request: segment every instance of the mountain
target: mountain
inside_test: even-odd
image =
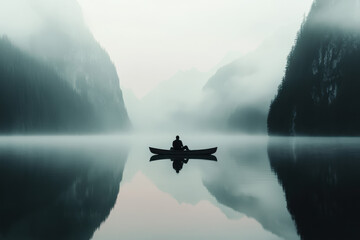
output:
[[[276,96],[271,105],[268,117],[268,133],[275,135],[360,135],[360,100],[358,96],[358,90],[360,86],[360,70],[359,66],[360,52],[360,3],[356,0],[345,0],[341,1],[329,0],[315,0],[310,12],[299,31],[296,43],[289,55],[285,75]]]
[[[98,119],[93,107],[90,103],[79,94],[50,67],[46,64],[39,62],[21,51],[11,44],[9,40],[5,38],[0,38],[0,45],[0,133],[6,133],[55,132],[59,131],[68,132],[73,132],[88,131],[96,127]]]
[[[21,1],[21,8],[9,7],[18,4],[20,0],[15,0],[5,6],[9,12],[5,17],[6,21],[14,28],[4,27],[0,28],[0,33],[7,35],[11,42],[25,54],[29,56],[35,61],[43,65],[52,72],[51,81],[63,81],[71,94],[78,97],[78,101],[68,101],[67,105],[70,110],[80,101],[85,103],[89,106],[81,110],[83,115],[82,120],[84,126],[93,126],[89,128],[84,127],[86,131],[119,131],[128,128],[130,123],[123,99],[122,92],[119,85],[119,81],[115,67],[106,51],[96,41],[84,23],[79,5],[75,0],[57,1],[34,0],[26,2]],[[32,128],[32,124],[39,125],[43,123],[48,124],[47,130],[54,132],[60,132],[70,130],[65,126],[72,125],[71,129],[76,132],[77,123],[70,114],[61,113],[61,117],[55,125],[46,117],[42,117],[37,112],[39,108],[35,104],[31,114],[37,115],[36,122],[29,123],[20,118],[15,120],[26,127],[19,129],[12,129],[8,131],[35,131],[39,128]],[[61,93],[51,106],[44,105],[42,110],[46,116],[54,114],[50,111],[56,111],[61,108]],[[49,84],[46,88],[39,86],[38,90],[40,94],[47,94],[42,91],[54,91],[49,89],[56,85]],[[21,73],[24,81],[32,81],[25,73]],[[35,98],[29,90],[28,100]],[[62,119],[68,123],[62,124]],[[1,81],[8,81],[4,77]],[[19,18],[20,14],[25,17]],[[34,71],[33,75],[39,74]],[[7,115],[4,111],[2,116]],[[38,67],[36,71],[41,71]],[[45,79],[41,81],[45,84]],[[59,104],[55,105],[58,100]]]
[[[283,69],[286,65],[286,56],[290,50],[293,42],[288,40],[293,38],[296,34],[292,25],[280,28],[273,35],[268,37],[258,48],[222,67],[218,69],[216,73],[210,77],[203,89],[205,95],[202,106],[204,119],[211,119],[210,127],[227,131],[237,131],[247,133],[266,133],[266,120],[270,101],[276,91],[276,81],[283,75]]]
[[[126,92],[126,98],[131,107],[129,113],[136,128],[147,131],[160,130],[174,130],[182,132],[199,128],[198,121],[200,113],[199,112],[199,104],[202,98],[202,89],[206,81],[211,75],[211,73],[201,72],[194,68],[184,71],[180,71],[175,74],[169,79],[160,83],[160,84],[140,100],[136,101],[130,92]]]

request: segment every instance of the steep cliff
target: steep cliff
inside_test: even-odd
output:
[[[285,75],[276,96],[271,105],[268,117],[268,130],[270,134],[281,135],[360,135],[360,100],[358,96],[358,90],[360,86],[360,70],[359,66],[360,54],[360,2],[356,0],[337,1],[333,0],[316,0],[308,16],[300,29],[296,43],[289,56]]]
[[[72,109],[81,102],[85,102],[88,107],[79,110],[83,115],[82,120],[85,127],[79,126],[81,131],[113,132],[126,129],[130,125],[115,67],[106,51],[98,43],[85,25],[80,8],[75,0],[56,1],[34,0],[27,2],[21,1],[22,8],[8,8],[11,13],[7,23],[14,28],[6,28],[0,29],[0,33],[5,34],[15,46],[19,48],[25,54],[31,57],[31,62],[39,62],[42,67],[37,67],[31,72],[19,72],[30,66],[24,66],[18,69],[17,74],[22,74],[22,82],[36,81],[40,84],[36,76],[37,72],[45,67],[52,72],[50,76],[40,76],[51,78],[52,85],[43,79],[41,84],[47,84],[46,88],[39,85],[38,92],[47,96],[46,91],[53,92],[56,84],[64,85],[78,100],[68,100],[67,107]],[[47,124],[49,131],[65,131],[70,129],[60,123],[52,125],[46,117],[42,118],[38,107],[34,106],[30,113],[39,117],[35,121]],[[51,108],[45,104],[42,110],[45,115],[51,115],[50,111],[56,112],[62,108],[62,102],[67,94],[57,92],[58,99],[53,101]],[[34,131],[39,128],[32,129],[32,124],[23,119],[14,117],[16,122],[28,127],[20,129],[10,129],[10,132],[29,131]],[[64,114],[60,116],[71,125],[78,125],[71,114]],[[28,91],[28,99],[37,98]],[[2,77],[1,81],[6,82],[11,80]],[[5,58],[3,64],[8,65],[17,63],[7,63]],[[73,132],[79,129],[71,127]],[[35,76],[25,76],[31,73]],[[78,110],[73,114],[78,116]],[[2,118],[7,112],[2,112]],[[25,18],[18,18],[20,14]],[[46,103],[47,97],[42,100]],[[20,97],[14,94],[14,98]],[[29,106],[23,105],[24,109]],[[59,81],[64,83],[53,83]],[[20,1],[15,0],[14,4]],[[4,100],[4,104],[9,101]],[[38,125],[41,123],[33,123]]]
[[[34,59],[13,46],[7,38],[0,38],[0,45],[0,133],[16,133],[71,132],[78,132],[99,130],[98,124],[99,120],[91,103],[81,96],[49,66]]]

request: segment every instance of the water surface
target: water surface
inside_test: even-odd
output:
[[[358,138],[279,138],[236,136],[182,136],[182,140],[192,149],[218,146],[217,161],[189,159],[177,173],[171,160],[150,161],[151,154],[147,147],[168,148],[173,140],[171,136],[134,136],[130,137],[106,136],[68,137],[0,137],[0,239],[186,239],[349,239],[358,238],[360,187],[360,146]]]

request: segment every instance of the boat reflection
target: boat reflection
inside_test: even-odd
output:
[[[360,177],[359,173],[360,165],[360,150],[359,139],[307,139],[296,139],[270,140],[268,147],[268,153],[271,166],[284,190],[289,211],[295,221],[298,233],[302,239],[360,239],[360,232],[359,228],[360,224],[360,204]]]
[[[216,156],[212,155],[203,155],[188,157],[190,156],[175,155],[177,156],[171,155],[154,155],[150,158],[150,162],[160,160],[171,160],[172,162],[173,169],[177,172],[175,173],[179,173],[183,167],[184,164],[187,164],[189,160],[200,160],[217,161],[217,160]]]

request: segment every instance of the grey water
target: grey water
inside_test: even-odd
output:
[[[184,143],[192,149],[205,148],[217,146],[216,161],[211,160],[191,159],[183,164],[177,174],[170,159],[151,161],[148,146],[169,149],[174,136],[165,135],[161,136],[70,136],[0,137],[0,239],[172,239],[275,239],[359,239],[360,193],[360,138],[275,138],[252,136],[181,135]]]

